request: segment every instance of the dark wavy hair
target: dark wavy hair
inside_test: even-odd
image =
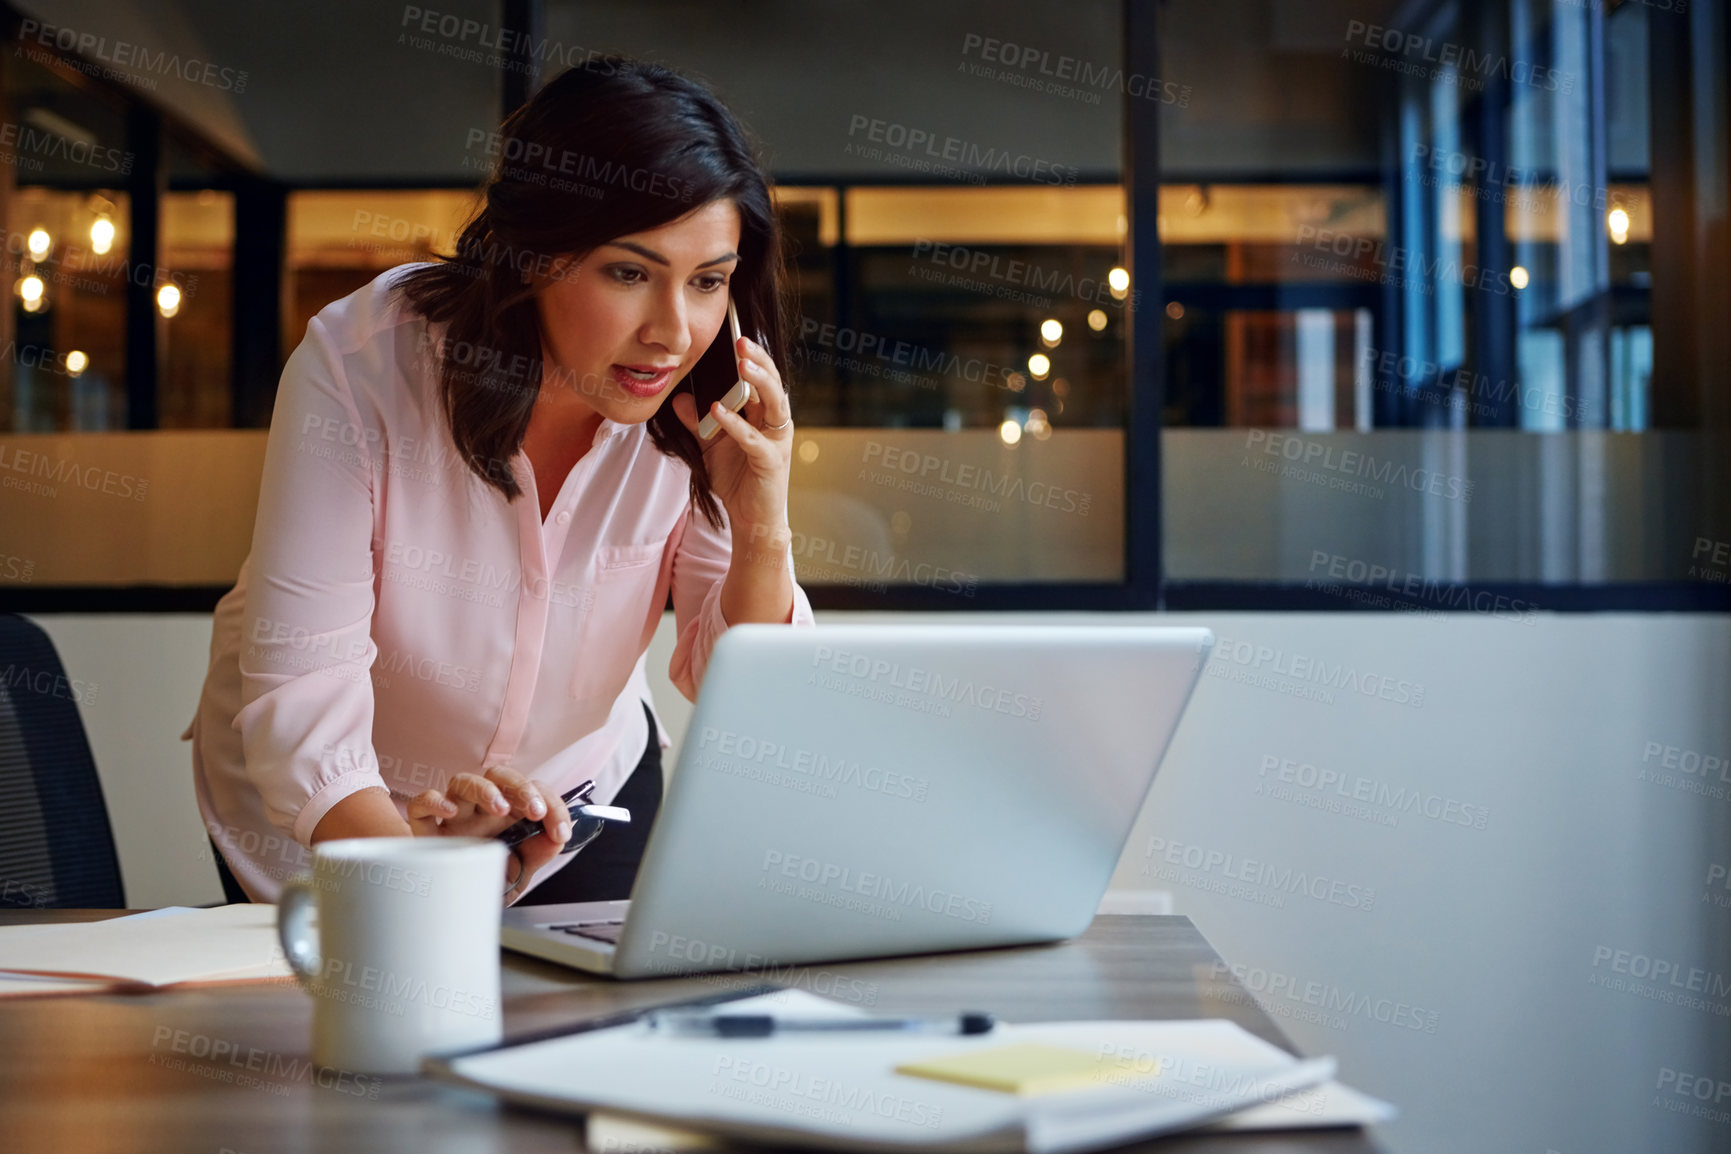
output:
[[[455,448],[478,476],[514,501],[523,492],[507,463],[521,448],[543,379],[541,331],[529,274],[563,276],[588,252],[612,239],[670,223],[716,200],[732,200],[741,218],[740,258],[729,284],[745,330],[780,364],[786,364],[790,314],[784,310],[781,230],[771,202],[771,184],[755,142],[706,85],[658,65],[606,54],[566,71],[545,85],[486,142],[497,159],[453,256],[406,273],[397,286],[409,304],[430,322],[448,324],[437,353],[440,397]],[[657,449],[689,465],[691,501],[717,529],[722,523],[697,438],[680,423],[669,402],[679,391],[691,391],[700,417],[738,379],[729,334],[724,331],[646,423]]]

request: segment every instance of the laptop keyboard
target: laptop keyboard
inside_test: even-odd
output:
[[[583,922],[568,924],[558,924],[547,926],[551,930],[562,931],[568,934],[585,937],[604,942],[617,944],[623,927],[623,919],[615,920]]]

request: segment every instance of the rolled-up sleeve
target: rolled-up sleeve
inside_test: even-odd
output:
[[[373,747],[374,695],[369,671],[378,653],[370,635],[373,611],[373,473],[370,448],[379,440],[365,429],[344,373],[342,357],[316,317],[284,369],[270,427],[252,547],[239,656],[242,707],[232,723],[242,736],[246,774],[264,799],[271,821],[306,846],[319,821],[333,805],[360,789],[384,786]]]
[[[732,537],[723,510],[723,527],[715,529],[696,508],[687,510],[683,532],[674,557],[671,578],[671,592],[678,634],[669,668],[671,682],[688,700],[695,701],[715,642],[729,626],[721,610],[722,588],[732,563]],[[785,550],[786,568],[793,585],[793,605],[786,624],[808,626],[816,624],[809,599],[795,578],[791,548]]]

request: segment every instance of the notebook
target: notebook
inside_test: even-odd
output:
[[[1333,1060],[1299,1060],[1225,1020],[1008,1023],[983,1036],[794,1034],[765,1039],[665,1037],[636,1023],[535,1038],[474,1053],[427,1060],[426,1074],[539,1108],[590,1115],[589,1145],[606,1140],[608,1127],[692,1132],[709,1138],[849,1150],[900,1149],[1055,1154],[1096,1149],[1230,1120],[1236,1128],[1296,1128],[1386,1121],[1393,1109],[1332,1082]],[[1074,1064],[1036,1093],[1010,1092],[943,1078],[899,1073],[896,1068],[947,1062],[978,1052],[1026,1045],[1089,1056],[1091,1075],[1078,1083]],[[795,989],[731,1002],[728,1011],[832,1017],[860,1011]],[[1052,1080],[1050,1068],[1034,1066],[1033,1081]]]
[[[161,989],[193,984],[293,978],[277,939],[275,905],[237,904],[205,909],[173,907],[99,921],[0,927],[0,997],[111,991],[117,989]]]

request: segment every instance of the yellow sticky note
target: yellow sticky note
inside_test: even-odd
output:
[[[896,1073],[957,1083],[1024,1096],[1036,1095],[1100,1083],[1103,1070],[1096,1056],[1088,1052],[1035,1043],[1020,1043],[907,1063],[894,1068]]]

